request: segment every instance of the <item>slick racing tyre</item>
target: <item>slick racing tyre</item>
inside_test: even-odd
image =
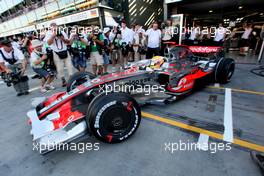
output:
[[[235,67],[235,63],[233,59],[229,58],[224,58],[220,59],[216,66],[215,75],[215,80],[216,82],[224,84],[230,82],[231,79],[234,73]]]
[[[137,102],[130,96],[126,93],[120,93],[111,93],[107,95],[103,94],[100,94],[96,97],[93,100],[90,104],[86,116],[86,121],[90,131],[96,138],[103,142],[110,143],[118,143],[123,141],[127,139],[133,135],[136,131],[139,126],[141,119],[141,111],[139,106]]]
[[[82,84],[91,79],[94,79],[95,77],[92,73],[86,72],[78,72],[74,74],[70,77],[70,78],[67,83],[67,88],[66,86],[67,92],[73,91],[71,90],[75,89],[78,86]]]

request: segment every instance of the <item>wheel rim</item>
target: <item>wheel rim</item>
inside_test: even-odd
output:
[[[131,122],[132,119],[130,113],[122,106],[116,106],[111,108],[110,108],[103,113],[104,117],[102,125],[103,129],[105,130],[107,134],[111,134],[114,136],[118,135],[122,135],[128,131],[127,129],[129,129]]]

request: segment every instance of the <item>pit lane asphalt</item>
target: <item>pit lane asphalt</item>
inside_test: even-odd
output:
[[[197,143],[200,134],[186,129],[159,121],[143,117],[140,127],[133,137],[123,143],[112,145],[101,143],[99,151],[86,151],[81,154],[76,151],[56,151],[44,156],[39,155],[38,151],[33,151],[32,138],[29,133],[30,128],[27,124],[26,112],[30,109],[30,102],[31,98],[42,96],[38,89],[33,89],[29,96],[16,97],[13,88],[7,88],[4,84],[0,84],[0,105],[1,109],[0,122],[1,135],[0,136],[0,176],[37,175],[108,175],[112,176],[119,175],[201,175],[261,175],[260,171],[250,158],[249,152],[251,149],[238,145],[231,145],[232,149],[229,151],[218,151],[215,153],[208,151],[169,151],[166,145],[180,142]],[[224,89],[214,88],[206,88],[172,104],[164,106],[148,106],[143,108],[144,112],[152,114],[195,127],[221,134],[223,134],[224,129],[223,125],[224,115],[225,93]],[[263,130],[264,122],[264,96],[257,94],[232,91],[233,123],[234,137],[260,146],[264,146],[264,134]],[[222,86],[237,89],[249,90],[264,93],[264,78],[253,75],[249,71],[255,65],[237,65],[236,71],[231,83]],[[39,81],[30,79],[30,87],[34,88],[38,87]],[[223,141],[209,136],[209,144],[218,143]],[[94,143],[99,142],[93,138],[89,138],[84,141]],[[56,90],[46,94],[47,96],[64,89],[60,88]],[[56,80],[56,86],[58,87],[60,82]]]

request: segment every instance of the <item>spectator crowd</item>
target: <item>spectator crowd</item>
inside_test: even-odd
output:
[[[115,26],[111,28],[107,27],[101,30],[97,27],[92,27],[89,32],[85,31],[77,26],[73,26],[67,31],[63,30],[54,23],[51,23],[48,30],[40,32],[38,36],[32,34],[23,35],[19,35],[2,39],[0,45],[0,71],[9,73],[16,67],[20,69],[20,76],[24,76],[28,61],[32,69],[41,80],[41,92],[46,92],[55,89],[53,82],[56,78],[61,80],[61,86],[65,87],[67,83],[66,79],[76,71],[85,71],[89,62],[93,75],[101,75],[116,71],[123,68],[127,63],[145,59],[149,59],[156,55],[166,55],[167,43],[177,43],[177,36],[175,35],[171,20],[168,20],[160,26],[157,22],[153,23],[149,29],[144,30],[142,26],[138,24],[134,24],[128,27],[126,22],[122,21],[120,26]],[[198,43],[199,39],[203,38],[203,42],[208,45],[213,43],[218,46],[222,46],[226,38],[226,30],[220,23],[217,31],[224,31],[222,32],[216,32],[214,38],[208,35],[202,36],[197,31],[198,26],[194,26],[191,30],[190,36],[186,35],[185,44],[192,45]],[[27,79],[25,79],[26,85],[13,85],[16,91],[18,96],[28,94],[28,90]],[[250,26],[247,26],[242,37],[243,47],[247,45],[247,40],[252,30]],[[211,39],[211,43],[207,42]],[[111,64],[111,68],[107,67]]]

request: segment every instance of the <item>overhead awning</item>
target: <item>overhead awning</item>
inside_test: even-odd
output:
[[[77,10],[76,9],[75,7],[68,7],[70,8],[66,8],[62,10],[61,9],[61,13],[65,13],[73,11]]]
[[[99,17],[98,9],[96,8],[94,9],[92,9],[77,13],[69,15],[62,17],[56,18],[52,20],[43,22],[36,25],[37,27],[37,29],[47,28],[53,22],[54,22],[58,25],[62,25],[75,22],[81,21],[85,20]]]

